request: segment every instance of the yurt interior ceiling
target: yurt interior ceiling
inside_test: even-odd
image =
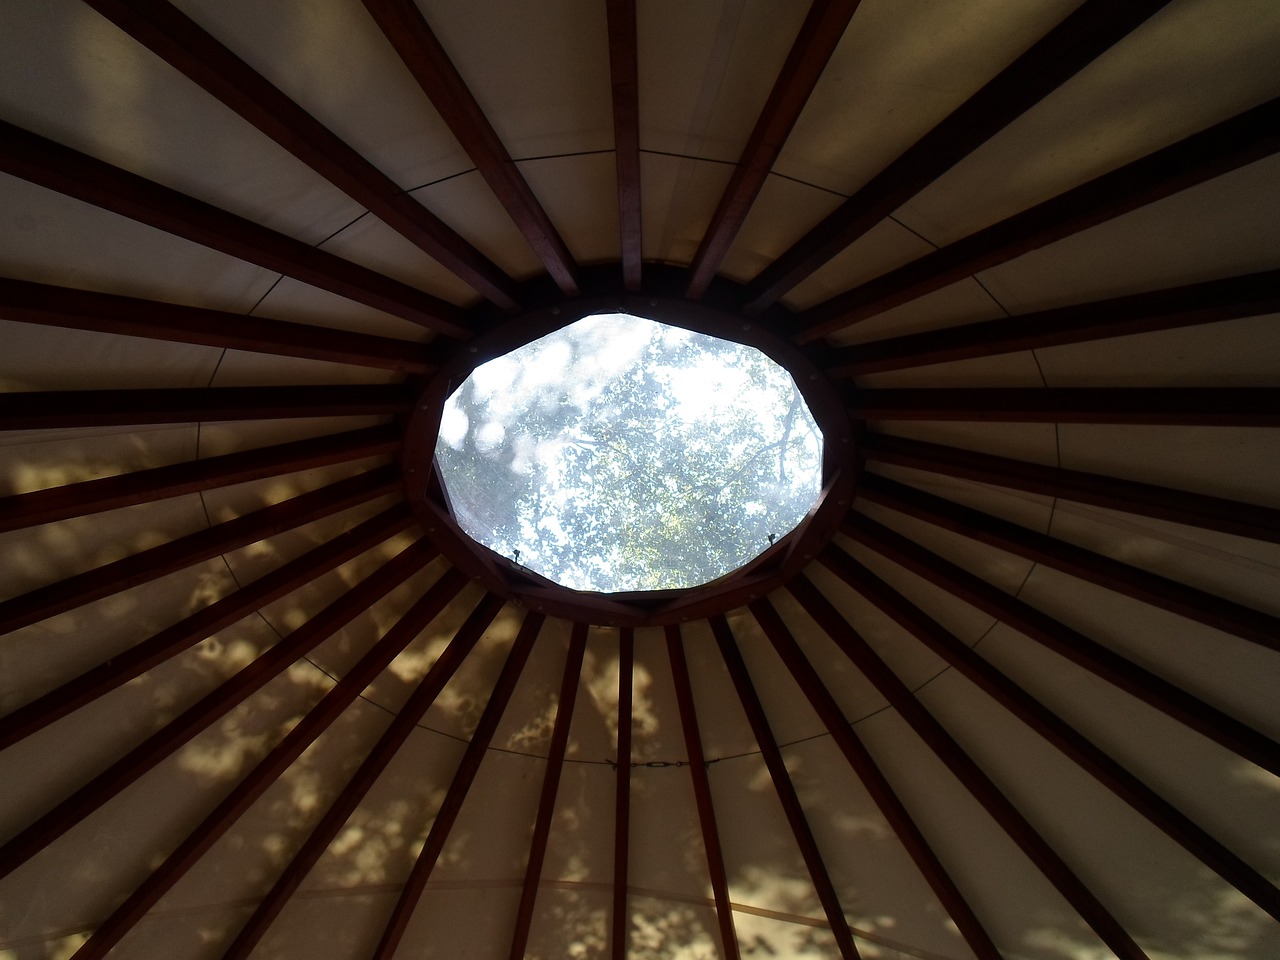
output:
[[[979,960],[1274,960],[1280,947],[1280,2],[1242,0],[3,0],[0,13],[0,949],[2,960],[533,958]],[[601,308],[765,344],[825,404],[826,470],[819,507],[754,565],[703,588],[616,596],[560,588],[461,538],[431,461],[442,390],[481,360]]]

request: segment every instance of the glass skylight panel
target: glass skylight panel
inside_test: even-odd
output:
[[[469,536],[501,555],[568,588],[605,593],[694,587],[716,579],[747,563],[793,529],[814,506],[821,484],[822,436],[790,374],[757,349],[638,317],[610,314],[586,318],[476,368],[445,403],[435,458],[457,522]]]

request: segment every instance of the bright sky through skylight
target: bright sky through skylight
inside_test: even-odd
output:
[[[437,461],[458,522],[477,541],[556,582],[574,589],[607,592],[692,587],[713,580],[744,564],[794,528],[814,504],[821,484],[822,436],[789,374],[756,349],[641,318],[613,314],[588,317],[477,368],[445,404],[436,449]]]

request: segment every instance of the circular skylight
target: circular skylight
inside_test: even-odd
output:
[[[756,348],[633,316],[609,314],[587,317],[476,368],[445,403],[435,450],[440,476],[459,526],[477,542],[565,587],[605,593],[694,587],[712,581],[746,564],[796,527],[814,505],[821,485],[822,435],[790,374]]]

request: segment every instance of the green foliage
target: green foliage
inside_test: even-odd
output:
[[[687,587],[711,581],[748,561],[792,529],[812,507],[820,486],[821,436],[790,375],[755,349],[637,318],[608,316],[587,318],[477,370],[452,397],[437,445],[437,462],[461,526],[479,542],[568,587],[606,592]]]

